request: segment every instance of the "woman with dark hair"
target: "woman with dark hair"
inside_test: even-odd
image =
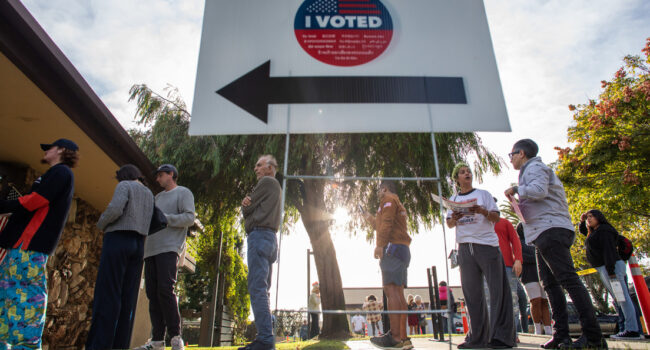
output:
[[[622,308],[625,321],[625,330],[615,335],[610,336],[614,339],[643,339],[639,332],[635,310],[625,281],[626,271],[625,263],[618,254],[617,249],[617,244],[618,232],[609,223],[602,212],[594,209],[582,214],[581,221],[579,229],[582,234],[587,236],[585,243],[587,260],[599,273],[603,283],[611,295],[615,296],[614,290],[612,286],[613,282],[617,281],[620,285],[623,293],[624,300],[615,299]]]
[[[154,198],[152,192],[142,183],[143,175],[135,165],[128,164],[123,166],[116,172],[117,184],[112,200],[97,222],[97,227],[104,232],[103,245],[94,293],[92,321],[86,344],[86,349],[125,349],[129,348],[138,290],[143,263],[145,237],[148,233],[154,206]]]

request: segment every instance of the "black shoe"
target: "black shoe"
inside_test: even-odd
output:
[[[263,343],[257,340],[254,340],[254,341],[250,343],[243,347],[238,348],[238,350],[275,350],[275,346],[272,344]]]
[[[396,341],[393,337],[389,335],[390,336],[377,337],[370,339],[370,342],[377,347],[389,349],[392,348],[396,348],[396,345],[401,342]]]
[[[568,338],[557,337],[559,336],[554,335],[550,340],[545,343],[540,345],[541,348],[546,349],[558,349],[566,347],[569,347],[571,344],[571,339],[567,337]]]
[[[485,346],[473,345],[467,342],[464,342],[457,345],[458,350],[459,349],[483,349],[487,347]]]
[[[497,339],[494,339],[488,343],[488,347],[492,349],[508,349],[514,347],[503,342]]]
[[[374,343],[374,342],[379,340],[380,338],[389,337],[392,339],[392,337],[391,330],[390,330],[384,334],[379,336],[373,337],[370,338],[370,341]]]
[[[610,336],[611,339],[622,340],[640,340],[645,339],[644,336],[637,332],[631,331],[627,331],[627,330],[614,335]]]
[[[589,341],[583,333],[576,341],[571,344],[567,346],[563,344],[560,347],[560,349],[600,349],[604,350],[608,349],[607,341],[603,338],[601,338],[597,341]]]

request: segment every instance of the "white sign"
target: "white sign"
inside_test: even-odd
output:
[[[259,134],[286,133],[289,126],[290,133],[420,132],[510,131],[510,127],[483,3],[479,0],[207,0],[205,10],[192,116],[189,132],[193,135],[224,134]]]

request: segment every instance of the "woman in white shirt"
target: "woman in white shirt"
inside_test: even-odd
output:
[[[456,211],[448,211],[446,222],[449,228],[456,228],[456,241],[458,245],[458,258],[462,288],[469,317],[470,329],[464,342],[458,345],[458,349],[479,348],[490,348],[495,349],[512,348],[515,344],[515,333],[512,309],[512,298],[503,260],[499,247],[498,237],[493,226],[499,219],[499,212],[491,194],[487,191],[474,188],[472,184],[472,173],[467,163],[459,163],[453,169],[452,178],[459,187],[459,193],[451,197],[451,201],[473,204],[472,206]],[[487,282],[490,293],[490,317],[488,317],[483,285],[484,277]]]

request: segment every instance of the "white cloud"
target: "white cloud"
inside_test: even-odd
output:
[[[133,127],[134,104],[127,102],[129,89],[133,84],[144,83],[159,91],[169,84],[178,87],[181,94],[190,106],[193,95],[203,10],[203,2],[196,0],[170,2],[146,0],[142,1],[119,0],[113,1],[87,1],[60,0],[51,2],[35,1],[25,1],[25,5],[85,78],[124,127]]]

